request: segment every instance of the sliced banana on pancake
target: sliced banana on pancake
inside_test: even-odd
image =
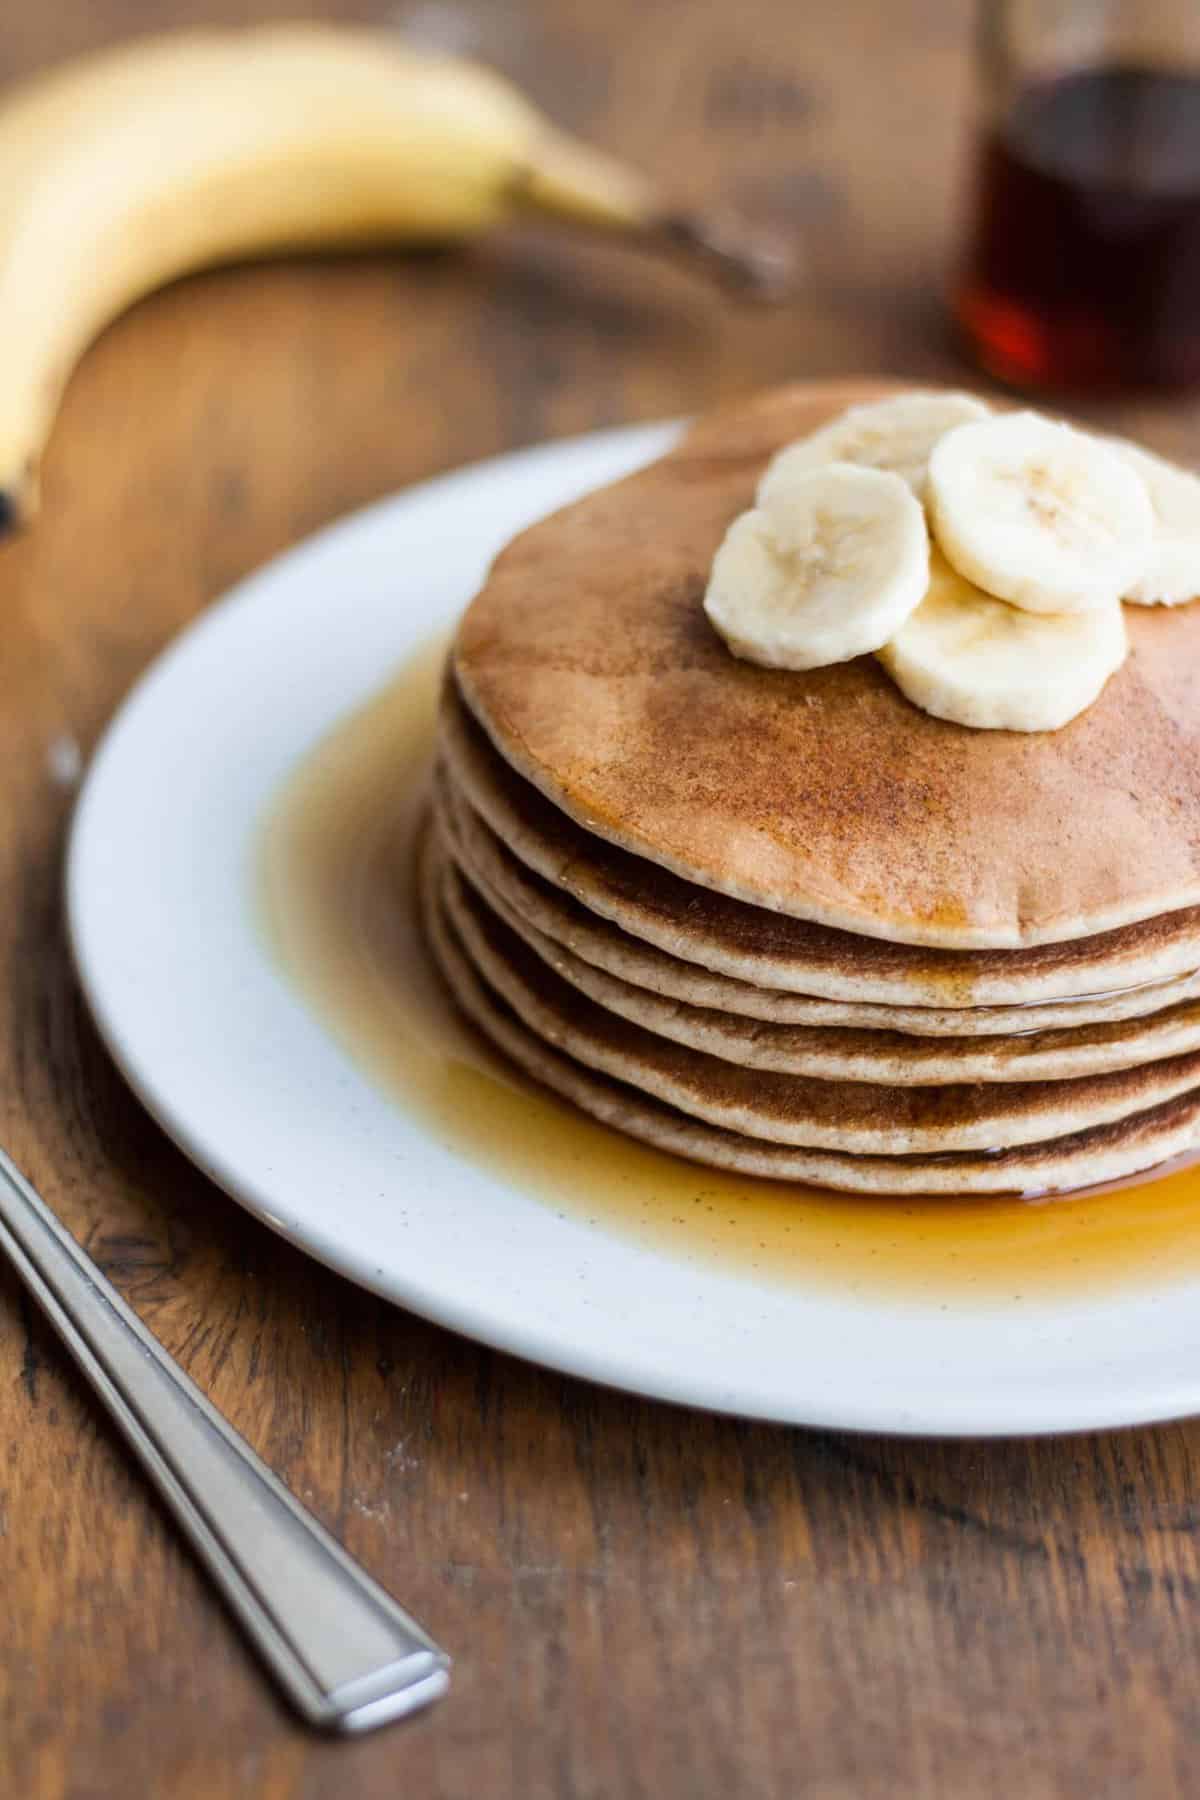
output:
[[[1151,550],[1155,519],[1143,479],[1125,457],[1096,438],[1032,412],[1019,412],[958,426],[939,440],[930,457],[928,500],[936,540],[957,570],[984,591],[1033,613],[1076,613],[1114,605],[1143,575]]]
[[[1139,475],[1147,491],[1154,516],[1154,530],[1148,559],[1139,577],[1124,591],[1124,599],[1145,605],[1178,605],[1200,597],[1200,477],[1127,441],[1107,440]]]
[[[964,580],[935,548],[932,554],[930,584],[924,600],[878,656],[902,692],[916,705],[938,717],[970,727],[1030,732],[1056,730],[1089,706],[1124,659],[1127,647],[1123,615],[1119,605],[1082,613],[1036,616],[996,599]]]
[[[923,510],[902,478],[889,472],[836,463],[805,470],[777,483],[767,502],[735,519],[714,559],[704,605],[710,621],[736,656],[769,667],[803,670],[844,662],[882,647],[921,601],[928,582],[928,537]]]
[[[930,453],[939,439],[955,426],[990,416],[990,409],[982,401],[966,393],[913,391],[873,403],[853,406],[807,437],[789,445],[775,455],[762,478],[758,490],[758,506],[763,506],[779,487],[805,471],[834,462],[846,462],[892,472],[903,478],[919,499],[924,493]]]

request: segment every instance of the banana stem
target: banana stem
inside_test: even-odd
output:
[[[772,301],[785,300],[795,289],[799,264],[794,247],[777,238],[752,238],[746,231],[714,217],[668,208],[650,183],[622,163],[566,135],[547,132],[538,144],[536,156],[521,172],[513,198],[520,209],[621,236],[646,249],[665,254],[701,269],[725,288],[743,297]]]
[[[795,247],[776,237],[749,237],[744,231],[712,217],[684,213],[660,215],[646,234],[647,246],[657,248],[705,271],[723,287],[745,298],[773,303],[785,301],[796,293],[799,280],[799,259]]]

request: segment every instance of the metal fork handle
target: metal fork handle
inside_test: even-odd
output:
[[[407,1714],[440,1696],[449,1684],[449,1658],[296,1500],[169,1356],[0,1149],[0,1244],[129,1443],[231,1608],[299,1713],[314,1726],[341,1731],[363,1731]]]

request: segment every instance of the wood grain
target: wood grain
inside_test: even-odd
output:
[[[408,1727],[345,1745],[313,1740],[287,1717],[12,1279],[0,1273],[0,1794],[89,1800],[130,1795],[564,1800],[934,1796],[1192,1796],[1200,1783],[1200,1427],[1047,1443],[909,1444],[739,1425],[601,1392],[481,1350],[375,1302],[289,1249],[201,1179],[148,1122],[113,1071],[81,1009],[66,959],[57,891],[68,792],[52,772],[63,741],[88,749],[126,688],[173,631],[247,569],[338,512],[442,467],[552,434],[691,410],[787,374],[864,371],[961,378],[938,301],[952,247],[967,94],[968,0],[844,0],[832,9],[783,0],[479,1],[418,11],[419,21],[500,62],[563,119],[664,175],[685,196],[713,195],[804,236],[809,274],[802,298],[776,315],[736,311],[675,271],[540,233],[515,234],[462,255],[348,260],[206,276],[146,303],[104,337],[72,385],[47,464],[44,514],[29,537],[0,550],[0,1137],[190,1373],[291,1485],[458,1655],[453,1699]],[[136,28],[304,10],[252,0],[61,0],[0,18],[2,77]],[[1168,450],[1200,452],[1194,407],[1114,413]]]

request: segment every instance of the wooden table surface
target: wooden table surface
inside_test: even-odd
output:
[[[353,259],[205,276],[145,303],[102,339],[72,385],[46,465],[44,514],[28,537],[0,549],[0,1137],[168,1347],[288,1483],[457,1655],[453,1697],[413,1723],[353,1743],[322,1742],[293,1724],[13,1279],[0,1274],[0,1794],[32,1796],[429,1796],[441,1800],[703,1800],[736,1796],[1187,1796],[1200,1790],[1200,1426],[1052,1442],[910,1443],[745,1425],[605,1393],[482,1350],[373,1300],[284,1245],[197,1174],[142,1114],[97,1042],[67,966],[59,901],[60,855],[71,793],[53,775],[56,743],[91,744],[131,682],[173,633],[242,573],[343,510],[445,467],[555,434],[683,412],[787,375],[868,371],[961,378],[937,298],[952,248],[968,94],[967,0],[811,0],[470,0],[414,8],[419,27],[500,62],[567,123],[626,153],[688,195],[712,194],[804,236],[809,273],[803,298],[775,315],[737,311],[676,271],[539,232],[510,236],[461,255]],[[256,0],[61,0],[3,10],[0,77],[137,28],[301,11]],[[1120,414],[1165,448],[1200,453],[1197,410],[1164,405]]]

